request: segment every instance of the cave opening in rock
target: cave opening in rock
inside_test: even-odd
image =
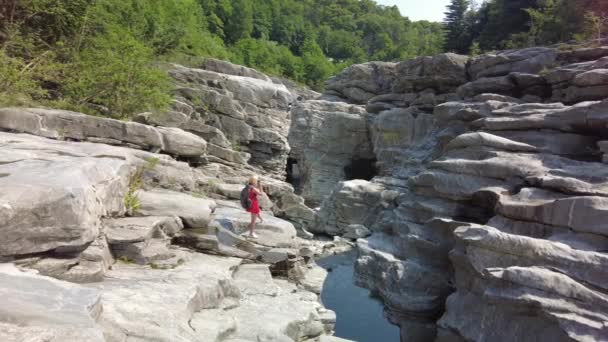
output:
[[[286,171],[286,181],[292,185],[297,193],[299,192],[299,188],[301,176],[299,167],[298,166],[298,161],[294,158],[288,158],[287,160]]]
[[[348,180],[361,179],[369,181],[370,180],[377,175],[376,159],[359,158],[353,158],[349,164],[344,167],[344,171],[345,179]]]

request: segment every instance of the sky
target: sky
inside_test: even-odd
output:
[[[450,0],[376,0],[377,3],[384,5],[397,5],[402,15],[408,17],[413,20],[443,21],[444,14],[446,7],[450,2]]]

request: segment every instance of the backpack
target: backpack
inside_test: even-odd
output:
[[[246,185],[242,190],[240,194],[240,201],[241,205],[244,209],[248,210],[251,208],[252,202],[251,204],[251,199],[249,198],[249,194],[250,188],[249,190],[249,185]]]

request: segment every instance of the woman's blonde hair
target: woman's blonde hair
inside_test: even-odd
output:
[[[251,185],[256,185],[258,181],[258,176],[256,175],[252,175],[249,179],[248,184]]]

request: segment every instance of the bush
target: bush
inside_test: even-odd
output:
[[[170,100],[169,91],[171,86],[168,75],[152,65],[153,57],[152,50],[127,33],[110,31],[106,34],[93,38],[89,45],[76,56],[72,67],[72,71],[67,80],[65,88],[66,95],[76,103],[80,105],[90,103],[106,107],[116,117],[127,117],[138,112],[162,109],[168,105]]]
[[[312,40],[309,40],[304,43],[303,50],[303,55],[302,57],[305,74],[305,83],[316,90],[320,90],[323,88],[325,80],[334,72],[334,65],[326,58],[318,44]]]
[[[5,106],[21,104],[23,102],[29,103],[32,98],[43,96],[45,92],[34,78],[35,74],[35,68],[25,63],[21,58],[8,56],[4,50],[0,50],[0,104]]]

